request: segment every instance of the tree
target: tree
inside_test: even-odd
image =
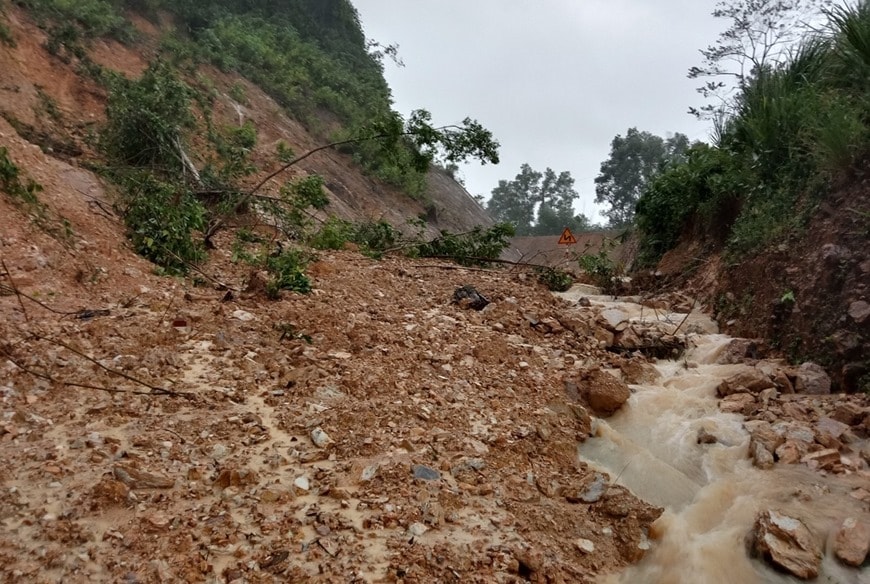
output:
[[[557,235],[566,227],[578,230],[588,229],[589,221],[584,215],[574,215],[573,202],[579,197],[574,187],[574,179],[567,170],[557,174],[549,167],[543,173],[536,171],[527,164],[523,164],[519,173],[513,181],[501,180],[493,192],[486,208],[499,220],[514,223],[518,235]]]
[[[513,223],[518,235],[526,235],[530,233],[534,218],[534,207],[538,196],[539,184],[542,177],[541,173],[533,170],[528,164],[523,164],[520,171],[513,181],[500,180],[497,187],[492,191],[492,196],[487,205],[487,209],[497,220]]]
[[[701,64],[689,69],[688,77],[692,79],[709,79],[696,90],[706,99],[716,101],[699,107],[690,107],[689,113],[701,119],[720,120],[723,116],[732,113],[734,98],[750,80],[761,72],[785,61],[797,42],[813,30],[814,23],[825,10],[833,4],[832,0],[720,0],[711,16],[729,21],[729,27],[720,34],[715,43],[699,51],[703,58]]]
[[[678,133],[669,138],[664,139],[651,133],[630,128],[624,137],[618,135],[611,141],[611,150],[609,158],[601,164],[599,176],[595,178],[596,190],[596,202],[610,204],[610,209],[604,213],[612,227],[623,227],[629,225],[634,217],[635,205],[650,182],[666,164],[684,161],[686,151],[690,144],[687,135]]]

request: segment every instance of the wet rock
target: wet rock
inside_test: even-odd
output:
[[[625,330],[628,326],[628,316],[623,312],[615,308],[609,308],[601,312],[599,316],[599,322],[606,328],[614,332],[619,332]]]
[[[750,448],[752,448],[752,443],[761,443],[765,449],[772,453],[780,446],[784,443],[786,439],[784,435],[776,431],[768,422],[757,420],[744,422],[744,427],[751,436]]]
[[[863,324],[870,319],[870,303],[860,300],[851,303],[848,310],[849,315],[857,324]]]
[[[838,450],[834,449],[824,449],[824,450],[813,452],[806,455],[801,458],[801,462],[815,468],[829,469],[840,462],[840,455]]]
[[[760,555],[767,561],[801,579],[810,579],[818,576],[822,558],[821,548],[805,525],[799,520],[772,510],[768,510],[760,513],[757,517],[752,534],[754,551]]]
[[[775,452],[777,460],[784,464],[797,464],[807,453],[811,444],[798,440],[786,440],[782,445],[777,448]]]
[[[581,378],[574,384],[579,394],[596,414],[603,416],[608,416],[613,414],[630,398],[631,392],[627,385],[619,380],[615,376],[600,370],[594,369],[585,372]]]
[[[464,309],[471,309],[479,311],[486,307],[491,301],[478,292],[473,286],[466,285],[455,289],[453,296],[453,303]]]
[[[870,525],[853,517],[849,517],[843,521],[834,538],[833,547],[834,553],[839,560],[850,566],[859,567],[863,564],[870,551]]]
[[[832,419],[847,425],[852,426],[860,424],[867,413],[866,409],[852,402],[844,402],[839,404],[831,415]]]
[[[754,395],[747,393],[736,393],[727,396],[722,399],[719,404],[720,410],[726,413],[732,413],[748,415],[756,408],[756,399]]]
[[[750,441],[750,456],[753,462],[753,465],[762,469],[769,469],[773,467],[775,462],[773,454],[765,447],[763,443],[756,441]]]
[[[849,430],[849,425],[829,417],[822,417],[816,424],[815,430],[816,440],[823,444],[825,443],[819,440],[824,436],[828,436],[834,439],[839,439],[845,432]]]
[[[121,465],[116,465],[113,469],[113,473],[116,479],[128,486],[131,489],[165,489],[172,488],[175,483],[174,479],[169,478],[145,472],[129,466]]]
[[[428,481],[440,480],[441,476],[440,473],[436,470],[424,465],[413,465],[411,468],[413,478]]]
[[[773,380],[777,388],[781,393],[786,394],[795,394],[794,386],[786,373],[782,370],[778,370],[774,375]]]
[[[735,338],[728,343],[722,350],[715,362],[717,364],[737,364],[742,363],[748,359],[756,359],[759,357],[757,341],[749,339]]]
[[[594,503],[600,500],[605,493],[607,489],[609,482],[606,476],[600,473],[594,473],[591,479],[576,492],[570,492],[566,494],[566,498],[569,502],[574,503],[582,502],[587,504]]]
[[[629,384],[635,385],[648,384],[653,384],[660,376],[658,371],[652,364],[644,363],[634,359],[620,366],[623,376],[624,381]]]
[[[697,434],[696,442],[699,444],[712,444],[720,442],[717,437],[709,432],[706,428],[701,428]]]
[[[738,393],[750,393],[757,394],[768,388],[774,388],[775,384],[770,378],[757,368],[747,366],[740,371],[723,380],[717,388],[718,394],[723,397]]]
[[[815,395],[830,394],[831,386],[831,379],[822,367],[812,362],[805,362],[795,371],[795,389],[798,394],[810,394]]]
[[[329,435],[320,427],[317,427],[310,431],[310,435],[311,439],[315,446],[319,448],[324,448],[329,445],[332,441]]]

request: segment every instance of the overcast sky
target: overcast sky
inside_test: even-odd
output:
[[[670,132],[683,132],[693,139],[708,139],[709,127],[686,114],[689,105],[698,105],[700,97],[694,90],[697,82],[686,78],[687,69],[700,61],[698,49],[712,43],[726,24],[710,16],[716,0],[388,0],[353,0],[367,36],[384,44],[398,44],[403,68],[386,61],[386,78],[392,90],[396,109],[406,117],[415,108],[429,109],[438,124],[456,123],[468,116],[479,120],[501,143],[501,163],[495,166],[470,163],[462,169],[468,191],[488,197],[500,179],[513,179],[526,161],[537,170],[571,171],[581,196],[576,209],[597,221],[593,180],[608,155],[612,138],[633,126],[663,136]]]

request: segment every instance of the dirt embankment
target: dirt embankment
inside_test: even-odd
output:
[[[796,362],[811,360],[825,367],[833,379],[833,391],[858,392],[870,390],[870,229],[870,182],[865,180],[838,189],[819,205],[805,229],[784,242],[729,266],[719,252],[711,253],[699,240],[685,241],[665,256],[657,269],[668,281],[687,288],[703,300],[718,319],[724,331],[734,336],[764,339],[763,349],[770,349]]]
[[[12,124],[18,134],[47,152],[68,161],[100,159],[92,147],[93,135],[105,118],[106,90],[78,70],[76,59],[67,62],[45,51],[46,34],[31,22],[26,12],[12,5],[5,12],[5,20],[15,40],[15,47],[3,45],[0,51],[0,115]],[[442,230],[464,232],[477,225],[489,226],[493,222],[481,206],[445,172],[435,169],[429,174],[426,196],[418,201],[390,186],[363,174],[348,155],[326,149],[272,180],[265,190],[276,192],[285,181],[301,175],[316,173],[324,177],[330,201],[329,214],[353,221],[384,219],[398,227],[413,231],[407,224],[409,217],[427,220],[426,235],[435,236]],[[255,85],[240,77],[203,66],[192,83],[205,82],[216,97],[212,117],[217,126],[236,126],[252,120],[257,130],[258,141],[250,161],[260,169],[250,180],[251,185],[280,166],[275,150],[281,141],[299,154],[323,145],[327,140],[315,136],[298,122],[288,117],[279,105]],[[157,55],[161,31],[144,19],[132,18],[141,35],[136,44],[129,46],[109,40],[97,39],[91,43],[87,54],[96,64],[131,77],[138,76]],[[191,157],[198,166],[206,165],[196,151],[198,137],[191,137]],[[243,103],[232,98],[231,94],[244,96]]]

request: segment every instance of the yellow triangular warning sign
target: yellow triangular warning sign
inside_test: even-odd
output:
[[[564,245],[569,245],[576,244],[577,240],[570,230],[567,226],[563,231],[559,240],[557,244]]]

